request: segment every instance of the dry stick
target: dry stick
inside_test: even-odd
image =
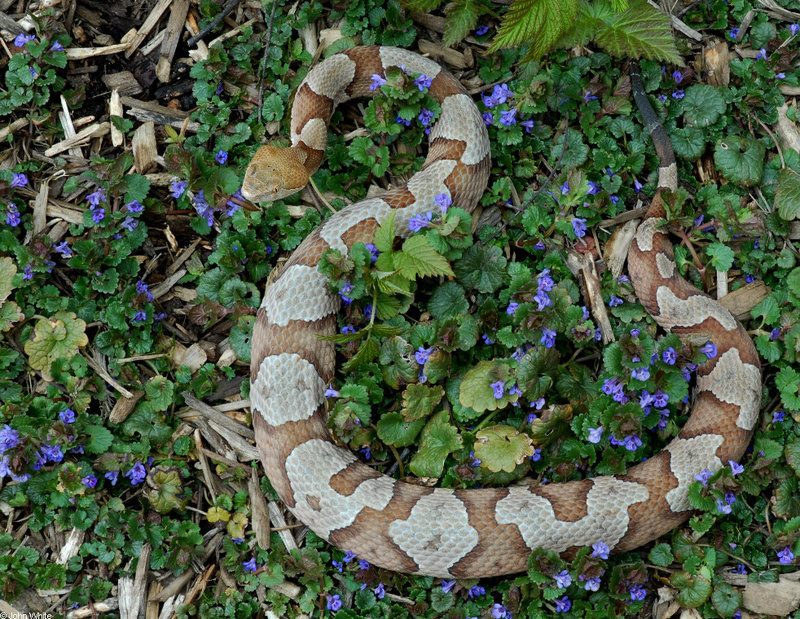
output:
[[[213,30],[218,26],[220,22],[232,12],[240,2],[242,0],[231,0],[211,22],[197,34],[187,40],[187,45],[191,47],[204,38]]]
[[[267,33],[260,70],[260,74],[258,96],[258,106],[259,124],[263,124],[262,111],[263,97],[264,83],[266,68],[266,63],[269,52],[276,4],[278,0],[273,0],[269,20]]]

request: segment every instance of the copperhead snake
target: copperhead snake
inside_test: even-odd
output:
[[[291,114],[291,148],[260,147],[245,174],[243,196],[254,202],[280,199],[301,189],[322,161],[327,141],[327,126],[336,105],[351,98],[370,94],[371,77],[394,65],[432,80],[428,91],[441,104],[441,115],[429,135],[429,151],[423,167],[404,185],[351,205],[333,215],[303,241],[266,291],[253,330],[250,395],[257,448],[272,485],[295,516],[325,540],[376,565],[395,571],[449,578],[487,577],[523,571],[532,548],[543,548],[564,554],[602,541],[614,551],[631,550],[675,528],[692,514],[686,489],[704,468],[713,472],[743,455],[758,416],[761,390],[760,361],[749,336],[729,311],[678,275],[671,242],[666,235],[662,191],[677,188],[676,165],[668,139],[647,100],[637,71],[632,73],[634,95],[662,159],[658,189],[627,253],[629,270],[638,299],[663,329],[685,336],[700,335],[716,345],[717,355],[698,367],[692,412],[681,432],[661,452],[621,474],[555,484],[462,490],[424,487],[392,479],[359,462],[353,454],[333,443],[326,424],[326,388],[334,377],[335,345],[316,336],[335,333],[339,296],[330,292],[316,265],[328,247],[346,252],[354,242],[369,242],[382,219],[395,212],[396,228],[409,234],[408,221],[414,215],[436,209],[433,197],[446,192],[454,205],[472,211],[485,188],[490,170],[489,136],[479,111],[458,80],[433,61],[403,49],[388,47],[356,47],[331,56],[310,71],[297,90]]]

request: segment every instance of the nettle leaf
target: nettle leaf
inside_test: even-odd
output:
[[[800,373],[787,365],[779,371],[775,377],[775,383],[781,394],[781,398],[786,408],[793,410],[800,410],[800,397],[797,392],[800,388]]]
[[[403,244],[402,251],[393,255],[395,266],[403,276],[412,279],[418,276],[433,276],[446,275],[453,276],[454,274],[445,257],[438,253],[429,242],[425,236],[419,235],[408,238]]]
[[[422,384],[413,383],[408,385],[403,394],[403,399],[402,416],[408,421],[414,421],[422,418],[432,413],[435,407],[440,401],[444,394],[444,390],[442,386],[429,387]]]
[[[715,165],[722,173],[725,178],[736,183],[741,183],[747,186],[752,186],[760,182],[763,171],[766,149],[762,143],[751,138],[734,136],[730,136],[718,142],[715,147],[714,158]]]
[[[787,221],[800,218],[800,175],[789,168],[785,168],[779,173],[775,197],[775,205],[781,218]],[[0,292],[0,300],[2,300],[2,295]]]
[[[480,412],[502,408],[518,399],[518,394],[510,394],[504,389],[502,397],[497,399],[491,384],[501,381],[505,383],[511,379],[513,373],[511,368],[508,364],[497,361],[480,361],[477,365],[466,372],[460,386],[459,399],[461,405]]]
[[[621,58],[629,57],[668,61],[679,66],[684,64],[676,48],[671,30],[670,18],[660,10],[650,5],[644,0],[633,0],[628,9],[620,13],[606,13],[596,26],[595,42],[613,55]]]
[[[705,138],[701,130],[696,127],[675,128],[669,135],[673,147],[677,156],[691,161],[699,159],[705,150],[706,144]]]
[[[551,148],[550,161],[560,161],[563,168],[567,169],[577,167],[583,164],[588,159],[589,148],[584,142],[580,131],[572,130],[567,133],[566,140],[559,138],[558,142]],[[562,157],[561,153],[564,148],[564,141],[566,141],[566,151]]]
[[[534,454],[534,447],[531,439],[527,434],[522,434],[514,427],[503,424],[499,424],[481,430],[477,432],[474,446],[475,456],[481,460],[481,466],[487,468],[494,473],[502,471],[513,472],[517,466]]]
[[[706,249],[706,253],[711,259],[711,263],[714,268],[719,271],[727,271],[732,267],[735,256],[734,250],[721,242],[715,242],[708,245]]]
[[[721,94],[715,87],[705,84],[696,84],[687,88],[684,97],[680,102],[687,126],[708,126],[716,122],[726,109],[726,104]]]
[[[538,58],[548,51],[560,36],[571,27],[576,17],[578,4],[576,0],[514,0],[504,17],[489,51],[492,52],[504,47],[514,47],[524,42],[530,44],[529,58]]]
[[[374,235],[373,243],[378,250],[382,253],[391,252],[394,239],[396,234],[394,220],[395,222],[395,213],[393,212],[388,216],[387,216],[377,229]]]
[[[481,3],[475,0],[463,0],[457,3],[447,12],[445,20],[445,30],[443,40],[443,46],[449,47],[465,38],[470,31],[477,25],[478,19],[483,11],[483,7]]]
[[[108,429],[103,426],[97,425],[87,425],[84,429],[88,435],[89,439],[85,445],[85,449],[88,453],[95,454],[101,454],[106,452],[112,445],[114,440],[114,436]]]
[[[426,420],[420,419],[413,421],[406,421],[399,412],[393,411],[383,415],[377,424],[378,437],[386,444],[401,447],[412,445],[420,431],[425,426]]]
[[[503,282],[503,277],[507,261],[499,247],[492,246],[472,245],[461,259],[454,263],[454,270],[457,278],[467,286],[476,289],[480,292],[487,293],[494,292]]]
[[[17,272],[17,268],[11,257],[0,257],[0,305],[7,299],[14,287],[12,281]]]
[[[409,469],[416,475],[420,477],[430,477],[437,478],[441,476],[445,460],[449,454],[461,448],[463,441],[456,428],[449,423],[449,414],[447,410],[442,410],[429,421],[422,432],[419,450],[409,464]]]
[[[78,318],[74,312],[58,311],[50,319],[42,318],[35,325],[33,338],[25,343],[24,349],[29,358],[30,365],[33,369],[40,370],[46,374],[53,360],[57,358],[69,359],[78,353],[79,348],[88,344],[88,338],[85,333],[86,322]]]

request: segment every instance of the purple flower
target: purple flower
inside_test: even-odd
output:
[[[791,35],[794,36],[797,34],[798,30],[800,30],[800,24],[794,23],[796,24],[791,24],[789,27]]]
[[[339,594],[335,594],[327,597],[327,609],[336,612],[341,608],[342,604]]]
[[[669,347],[668,349],[662,352],[662,357],[663,361],[669,365],[675,365],[677,358],[677,354],[673,347]]]
[[[370,91],[374,91],[387,83],[387,80],[381,75],[376,73],[371,75],[371,82],[369,88]]]
[[[492,125],[494,120],[492,114],[489,112],[485,112],[481,115],[485,125],[488,126]]]
[[[513,302],[510,302],[505,312],[509,315],[513,315],[519,307],[519,303],[515,302],[511,301]]]
[[[115,486],[118,480],[119,475],[119,471],[109,471],[104,474],[105,479],[109,480],[110,481],[112,486]]]
[[[352,334],[356,333],[356,331],[354,327],[350,325],[346,325],[341,328],[341,333],[344,334]]]
[[[767,56],[765,48],[761,48],[757,54],[756,56],[756,60],[762,59],[765,60],[767,59]]]
[[[136,288],[137,294],[144,295],[146,296],[147,300],[152,302],[154,298],[152,294],[149,290],[147,284],[140,280],[136,282]]]
[[[593,578],[588,578],[584,584],[584,589],[588,591],[598,591],[601,583],[600,577],[591,577]]]
[[[40,451],[45,461],[50,461],[56,463],[63,461],[63,453],[61,447],[58,445],[53,445],[43,444]]]
[[[604,429],[602,425],[595,428],[588,428],[588,442],[595,444],[599,443],[602,437],[603,431]]]
[[[729,460],[729,465],[731,469],[732,475],[735,476],[743,472],[745,467],[732,460]]]
[[[566,569],[558,573],[554,578],[557,588],[565,588],[569,586],[572,582],[572,578]]]
[[[100,223],[104,219],[105,215],[105,209],[100,207],[93,209],[91,217],[92,221],[96,223]]]
[[[11,226],[14,227],[18,226],[21,222],[21,217],[19,213],[17,205],[13,202],[9,202],[7,206],[6,219],[6,223]]]
[[[396,118],[396,123],[399,124],[409,127],[411,123],[411,121],[403,118],[398,114]]]
[[[471,459],[471,463],[469,464],[473,467],[476,467],[480,465],[482,461],[481,459],[475,457],[474,455],[474,451],[470,452],[469,456]]]
[[[495,399],[502,399],[504,392],[504,381],[500,380],[490,384],[491,389],[492,388]]]
[[[782,550],[777,553],[778,561],[783,565],[787,565],[791,564],[795,557],[788,545]]]
[[[782,72],[779,72],[775,74],[775,78],[780,80],[785,79],[786,75]]]
[[[15,448],[21,442],[18,431],[5,424],[1,430],[0,428],[0,455],[11,449]]]
[[[708,359],[714,359],[717,355],[717,347],[713,342],[709,341],[700,348],[700,352],[704,353]]]
[[[708,480],[712,474],[708,469],[705,469],[693,477],[695,480],[700,482],[704,488],[707,484]]]
[[[736,497],[734,493],[731,491],[727,491],[724,497],[724,500],[727,505],[731,505],[736,501]]]
[[[420,346],[415,353],[415,359],[419,365],[424,365],[429,359],[431,355],[434,351],[434,347],[426,348]]]
[[[136,312],[134,316],[131,320],[131,322],[136,323],[141,323],[146,321],[147,315],[146,317],[146,312],[140,310]]]
[[[774,411],[772,419],[772,423],[776,423],[783,422],[785,418],[785,412],[783,411]]]
[[[483,334],[482,337],[483,340],[486,345],[492,345],[494,342],[489,336],[488,334]]]
[[[635,451],[642,446],[642,440],[635,434],[625,437],[622,442],[626,450],[631,451]]]
[[[556,333],[555,331],[545,327],[542,328],[543,334],[541,340],[540,338],[540,343],[544,344],[546,348],[552,348],[555,343]]]
[[[25,268],[23,272],[23,280],[28,280],[32,279],[33,275],[32,264],[28,263]]]
[[[455,586],[456,582],[455,580],[451,581],[447,581],[443,580],[441,584],[442,591],[445,593],[449,593],[452,589]]]
[[[384,585],[381,581],[378,586],[373,590],[373,592],[377,597],[379,599],[383,599],[385,596],[385,589]]]
[[[64,51],[64,47],[63,46],[59,41],[55,41],[52,45],[50,49],[50,51],[55,52],[60,51]]]
[[[587,90],[587,91],[584,96],[584,100],[586,104],[587,103],[592,100],[597,100],[598,98],[597,96],[593,95],[591,90]]]
[[[343,558],[343,563],[348,564],[354,560],[357,556],[354,552],[350,551],[346,551],[346,552]]]
[[[143,207],[141,203],[137,200],[133,200],[125,205],[126,210],[131,213],[139,213],[143,211]]]
[[[512,108],[511,110],[501,111],[500,118],[500,123],[506,126],[510,126],[516,124],[516,120],[515,117],[517,112],[517,108]]]
[[[369,569],[370,565],[367,561],[363,559],[359,559],[359,570],[365,570]]]
[[[188,185],[188,181],[174,180],[170,185],[171,194],[173,198],[177,199],[181,197],[184,193]]]
[[[643,187],[642,183],[635,179],[634,180],[634,187],[635,193],[639,193]]]
[[[659,389],[653,394],[652,399],[653,404],[658,408],[662,408],[666,407],[669,399],[669,395],[663,392]]]
[[[623,299],[620,298],[615,295],[611,295],[609,301],[609,306],[612,307],[618,306],[624,303]]]
[[[566,595],[561,598],[554,599],[556,606],[556,612],[568,612],[571,607],[571,601]]]
[[[739,28],[732,28],[729,33],[730,38],[735,40],[738,36],[739,32]]]
[[[641,368],[636,368],[632,370],[630,374],[632,378],[640,381],[644,381],[648,380],[650,376],[650,372],[649,367],[643,367]]]
[[[598,184],[594,183],[594,182],[590,180],[588,181],[589,189],[587,193],[589,195],[593,195],[599,193],[601,189]]]
[[[409,229],[413,232],[417,232],[424,228],[429,226],[432,219],[432,212],[428,211],[427,213],[415,215],[409,219],[408,225]]]
[[[67,408],[58,414],[60,419],[64,424],[70,424],[74,423],[76,419],[75,413],[71,408]]]
[[[681,99],[685,96],[685,92],[682,90],[675,90],[677,91],[673,92],[671,96],[676,100]]]
[[[682,73],[678,70],[677,70],[672,73],[672,76],[676,84],[680,83],[681,82],[683,78]]]
[[[425,75],[421,73],[414,81],[414,83],[418,88],[420,92],[424,92],[432,85],[432,80]]]
[[[27,186],[28,182],[27,176],[23,173],[13,173],[13,178],[10,184],[10,187],[23,187]]]
[[[434,201],[440,208],[443,215],[447,214],[448,207],[452,205],[452,199],[448,194],[444,193],[439,193],[434,197]]]
[[[489,31],[489,27],[485,25],[480,25],[475,31],[476,35],[481,36],[485,34]]]
[[[638,584],[634,584],[629,588],[630,596],[633,601],[640,601],[644,600],[646,596],[646,592],[642,586]]]
[[[247,561],[242,564],[244,568],[245,572],[255,572],[257,569],[257,565],[255,557],[251,557],[251,559]]]
[[[96,486],[98,479],[94,474],[89,474],[81,479],[82,484],[88,488],[93,488]]]
[[[215,159],[218,164],[223,165],[227,162],[228,158],[228,154],[227,152],[223,150],[219,150],[216,155]]]
[[[349,280],[345,280],[344,284],[343,284],[338,293],[342,300],[345,305],[350,305],[353,299],[349,295],[354,290],[354,286]]]
[[[417,118],[423,126],[428,126],[433,119],[434,115],[432,111],[424,108],[423,107],[420,113]]]
[[[610,549],[604,542],[600,541],[597,543],[592,545],[592,550],[591,557],[600,559],[607,560],[609,555]]]
[[[587,231],[586,222],[586,218],[580,218],[574,217],[571,223],[576,237],[580,238],[584,237]]]
[[[491,615],[493,619],[503,619],[507,618],[508,614],[506,607],[499,603],[496,603],[492,606]]]
[[[780,337],[781,333],[781,328],[777,327],[772,330],[771,331],[769,337],[770,341],[774,341]]]
[[[98,187],[95,191],[91,193],[86,196],[87,202],[94,208],[98,207],[101,202],[106,202],[106,195],[104,187]]]
[[[503,83],[504,84],[498,84],[493,87],[492,97],[496,99],[499,104],[504,103],[513,99],[514,94],[509,88],[507,84]]]
[[[138,221],[128,215],[119,225],[130,232],[131,232],[138,227]]]
[[[29,42],[35,40],[35,35],[26,35],[20,32],[14,40],[14,46],[18,48],[22,48]]]
[[[129,478],[131,484],[136,485],[143,481],[146,476],[146,471],[144,465],[140,462],[137,461],[133,467],[124,475]]]

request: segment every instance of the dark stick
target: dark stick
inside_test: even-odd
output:
[[[234,10],[241,0],[230,0],[229,4],[225,6],[221,12],[204,28],[197,34],[187,40],[187,45],[190,47],[194,46],[197,42],[203,39],[213,30],[219,25],[222,20]]]

